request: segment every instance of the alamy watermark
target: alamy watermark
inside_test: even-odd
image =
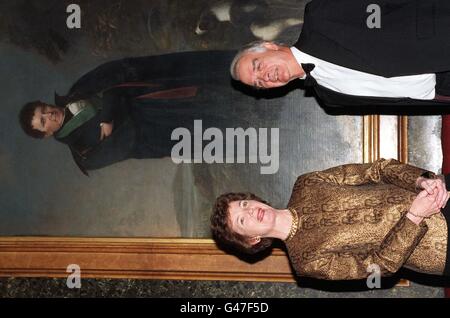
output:
[[[375,4],[371,4],[367,6],[366,12],[371,14],[367,17],[366,22],[366,24],[369,29],[380,29],[381,27],[381,9],[379,5]]]
[[[75,29],[80,29],[81,27],[81,9],[79,5],[77,4],[69,4],[66,9],[66,13],[70,13],[67,18],[66,22],[67,28],[72,29],[77,28]]]
[[[372,289],[377,288],[377,289],[381,288],[381,270],[379,265],[375,264],[370,264],[367,268],[366,272],[371,273],[367,278],[366,283],[366,284],[369,289]]]
[[[81,288],[81,269],[79,265],[75,264],[69,264],[66,270],[67,273],[71,273],[68,277],[66,281],[66,284],[68,288],[72,289],[77,288]]]
[[[194,120],[194,129],[193,134],[187,128],[181,127],[172,130],[171,139],[180,141],[174,145],[171,152],[172,161],[177,164],[184,163],[246,163],[255,164],[259,162],[261,165],[260,170],[261,174],[275,174],[279,168],[279,128],[270,128],[270,135],[268,128],[248,128],[244,130],[243,128],[225,128],[225,137],[221,130],[214,127],[210,127],[203,131],[202,120]],[[204,147],[204,141],[210,141]],[[269,145],[269,137],[270,139],[270,148]]]

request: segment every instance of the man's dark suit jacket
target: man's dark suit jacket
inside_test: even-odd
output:
[[[390,77],[431,73],[437,73],[436,94],[450,96],[450,84],[447,88],[450,66],[450,0],[428,0],[424,1],[408,0],[314,0],[306,6],[303,29],[295,47],[308,54],[335,64],[352,69],[385,77]],[[339,93],[319,85],[311,76],[307,76],[305,84],[313,86],[316,93],[326,106],[336,107],[343,106],[399,106],[416,105],[421,106],[442,105],[446,103],[433,100],[417,100],[409,98],[388,98],[364,96],[356,96]],[[368,5],[377,3],[381,10],[381,28],[369,28],[365,22],[372,12],[367,12]]]

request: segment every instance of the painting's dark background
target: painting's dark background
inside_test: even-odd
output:
[[[308,0],[260,0],[256,1],[242,0],[238,1],[190,0],[133,0],[129,1],[119,0],[81,0],[77,1],[63,0],[5,0],[0,3],[0,40],[11,43],[25,50],[31,50],[43,56],[53,63],[64,61],[77,52],[81,46],[94,56],[110,59],[117,57],[155,54],[189,50],[234,48],[258,38],[251,33],[252,25],[265,32],[266,36],[287,43],[295,40],[300,30],[304,7]],[[232,22],[210,23],[205,28],[210,29],[201,34],[196,33],[198,23],[205,20],[209,9],[215,8],[217,3],[232,3],[237,4],[249,4],[255,7],[254,14],[244,14],[237,5],[231,17]],[[82,22],[81,29],[66,29],[66,7],[73,2],[82,8]],[[273,22],[277,23],[279,32],[274,32],[274,28],[262,29]]]

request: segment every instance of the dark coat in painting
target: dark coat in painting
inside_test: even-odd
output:
[[[184,127],[191,130],[195,119],[200,119],[209,125],[214,125],[214,117],[207,109],[209,105],[216,102],[210,91],[217,87],[231,87],[228,68],[235,51],[204,51],[169,54],[157,56],[129,58],[107,63],[86,74],[75,83],[66,96],[55,96],[55,104],[64,108],[68,103],[80,100],[88,100],[94,97],[100,97],[102,106],[95,116],[65,137],[56,139],[68,145],[77,164],[83,171],[101,168],[116,162],[131,158],[158,158],[170,156],[172,147],[177,141],[171,140],[171,132],[178,127]],[[113,133],[100,142],[100,122],[114,122]]]

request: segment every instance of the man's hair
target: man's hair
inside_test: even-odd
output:
[[[264,47],[264,43],[268,42],[267,41],[259,40],[260,41],[255,41],[247,44],[242,47],[241,48],[236,54],[230,65],[230,71],[231,77],[235,80],[239,81],[240,80],[236,70],[237,65],[241,57],[248,52],[264,52],[268,49]]]
[[[233,248],[245,253],[252,254],[262,251],[271,246],[273,242],[273,238],[261,238],[260,242],[252,246],[248,241],[249,238],[239,234],[232,230],[230,226],[229,209],[229,204],[234,201],[247,200],[255,200],[267,204],[267,202],[252,193],[226,193],[218,197],[215,202],[213,209],[213,213],[211,217],[211,229],[214,239],[219,242],[228,245]]]
[[[24,105],[19,114],[19,121],[22,128],[25,133],[29,136],[35,138],[41,139],[45,137],[45,133],[41,131],[37,130],[32,127],[32,123],[31,123],[34,116],[35,111],[38,107],[42,107],[46,104],[40,101],[34,101],[28,103]]]

